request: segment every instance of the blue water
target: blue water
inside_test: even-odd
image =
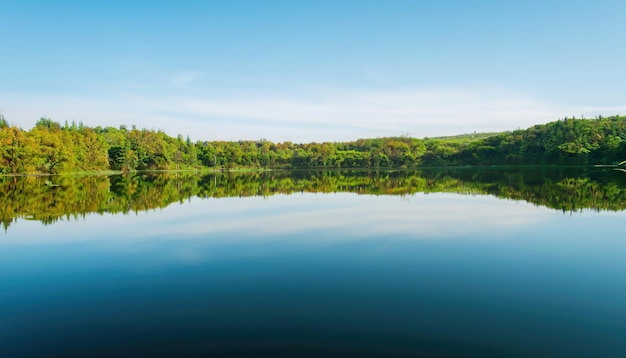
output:
[[[569,214],[521,202],[482,196],[463,196],[451,194],[419,194],[408,196],[374,196],[339,193],[281,195],[263,198],[194,199],[159,210],[127,215],[93,214],[79,220],[68,220],[45,226],[38,222],[19,220],[0,236],[0,357],[247,356],[470,357],[626,357],[626,240],[623,234],[626,213],[585,211]]]

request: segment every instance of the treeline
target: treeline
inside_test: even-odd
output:
[[[599,116],[594,119],[586,119],[566,118],[543,125],[536,125],[525,130],[519,130],[497,134],[476,142],[470,143],[451,155],[444,154],[438,158],[426,161],[448,164],[477,165],[503,165],[530,164],[534,165],[551,164],[583,165],[592,164],[614,164],[626,160],[626,116],[617,116],[605,117]],[[429,150],[431,154],[438,150]]]
[[[497,197],[524,201],[566,212],[574,212],[584,209],[607,210],[626,210],[626,176],[622,172],[598,170],[586,172],[579,168],[565,167],[544,167],[539,169],[506,170],[498,169],[427,169],[419,171],[307,171],[238,172],[202,174],[180,172],[152,173],[136,173],[125,175],[55,176],[51,177],[31,176],[0,177],[0,218],[5,230],[18,218],[38,221],[48,224],[65,219],[76,219],[92,213],[131,213],[160,208],[195,197],[204,198],[245,197],[308,192],[315,193],[327,193],[346,192],[371,195],[411,195],[417,193],[434,193],[445,192],[469,195],[492,195]]]
[[[274,143],[263,139],[255,141],[193,141],[182,136],[172,137],[161,131],[124,127],[88,127],[81,123],[61,124],[47,118],[40,119],[32,129],[27,131],[11,125],[0,115],[0,174],[43,173],[120,170],[126,172],[140,170],[264,168],[269,169],[314,168],[407,168],[423,166],[482,165],[544,164],[604,164],[626,160],[626,116],[589,119],[568,118],[527,129],[488,135],[467,135],[454,137],[417,139],[406,136],[366,139],[336,143],[331,142],[298,144],[290,142]]]

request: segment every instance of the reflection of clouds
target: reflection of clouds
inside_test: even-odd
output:
[[[205,261],[205,257],[203,255],[189,247],[181,247],[174,252],[174,256],[180,261],[184,262],[188,264],[199,264]]]
[[[84,220],[72,221],[62,221],[45,227],[38,222],[20,221],[12,225],[8,232],[0,239],[0,243],[47,243],[98,240],[119,244],[123,240],[134,242],[141,240],[173,240],[201,238],[208,244],[215,243],[261,239],[265,240],[282,239],[286,234],[302,240],[328,241],[328,238],[354,239],[371,237],[450,238],[470,235],[482,237],[506,237],[506,233],[546,219],[546,213],[551,210],[525,203],[503,200],[486,196],[464,196],[452,194],[418,194],[401,198],[397,196],[375,196],[341,193],[337,194],[305,194],[279,195],[268,198],[253,197],[249,198],[195,199],[180,205],[173,204],[164,209],[125,215],[89,215]],[[181,259],[192,261],[196,259],[190,251],[179,252]],[[136,250],[132,245],[128,245],[128,250]]]
[[[503,232],[541,221],[545,218],[545,210],[531,205],[499,200],[491,197],[472,197],[447,194],[413,195],[408,201],[388,196],[356,196],[352,194],[335,194],[322,197],[310,195],[295,197],[285,197],[280,200],[303,200],[299,210],[285,213],[272,210],[264,210],[262,214],[243,219],[243,216],[230,221],[218,221],[191,229],[190,233],[213,235],[232,232],[238,232],[245,236],[262,237],[303,232],[313,232],[340,234],[343,238],[378,236],[406,236],[414,238],[441,238],[480,234],[484,237],[493,236],[502,236]],[[315,238],[323,240],[324,236]]]

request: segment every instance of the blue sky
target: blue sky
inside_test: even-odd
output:
[[[131,125],[191,136],[195,140],[229,140],[266,138],[275,141],[332,141],[406,134],[418,137],[516,129],[569,116],[626,114],[626,28],[623,24],[626,1],[456,1],[345,0],[277,1],[262,0],[200,1],[0,1],[0,45],[0,111],[9,122],[28,129],[43,115],[59,122],[74,121],[93,126]]]

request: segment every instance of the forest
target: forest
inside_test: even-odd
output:
[[[577,118],[566,118],[524,129],[497,133],[484,133],[421,139],[404,136],[362,139],[346,142],[296,143],[288,142],[274,143],[265,139],[232,141],[191,141],[189,137],[181,135],[173,137],[160,130],[139,129],[135,127],[90,127],[80,123],[59,123],[47,118],[41,118],[31,130],[25,130],[11,124],[0,114],[0,174],[49,174],[114,171],[129,172],[144,170],[221,170],[246,169],[407,168],[443,166],[522,165],[575,165],[616,164],[626,159],[626,116],[597,117],[593,119]]]

